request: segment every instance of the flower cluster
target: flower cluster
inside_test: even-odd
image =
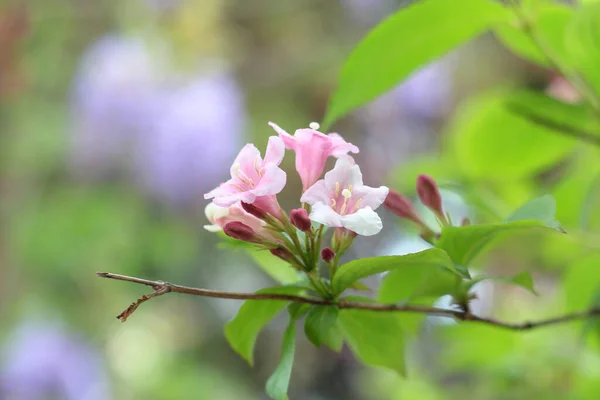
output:
[[[222,231],[230,237],[252,243],[261,248],[268,249],[276,256],[285,260],[297,269],[309,272],[317,269],[319,254],[326,263],[337,263],[338,258],[351,244],[356,235],[370,236],[379,233],[382,228],[381,218],[374,210],[384,203],[389,191],[385,186],[375,188],[364,185],[361,170],[349,153],[359,153],[358,147],[346,141],[339,134],[325,134],[319,131],[319,124],[311,123],[310,128],[297,130],[292,136],[274,123],[268,123],[278,135],[270,137],[263,159],[259,150],[252,143],[244,146],[230,168],[231,178],[203,196],[213,201],[206,207],[206,214],[211,224],[204,227],[211,231]],[[287,213],[280,207],[277,196],[286,186],[287,174],[280,167],[286,149],[295,152],[295,166],[302,182],[303,190],[300,200],[302,206]],[[325,227],[335,228],[331,248],[319,248]],[[322,177],[329,156],[337,159],[334,168]],[[336,264],[330,270],[335,271]]]

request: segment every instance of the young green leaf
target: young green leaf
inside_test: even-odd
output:
[[[537,294],[534,287],[534,282],[532,278],[530,273],[526,271],[523,271],[511,277],[494,277],[482,275],[477,277],[472,280],[464,282],[464,288],[467,292],[474,286],[479,283],[487,280],[491,280],[497,282],[505,283],[514,285],[519,286],[533,294]]]
[[[506,222],[533,220],[539,221],[547,227],[561,231],[563,230],[559,222],[555,219],[556,207],[556,200],[550,195],[544,195],[544,196],[531,200],[518,209],[510,216],[506,220]]]
[[[467,226],[463,227],[445,227],[442,231],[440,239],[435,244],[437,248],[442,249],[448,254],[454,263],[467,268],[475,257],[491,242],[506,234],[533,228],[550,228],[561,231],[560,224],[554,219],[555,205],[554,199],[548,195],[533,200],[520,208],[503,223]]]
[[[339,311],[338,324],[346,341],[357,358],[364,364],[392,369],[401,375],[405,375],[405,348],[406,336],[400,316],[396,313],[383,313],[365,310],[343,309]]]
[[[359,259],[348,262],[340,267],[332,279],[332,288],[336,293],[340,293],[362,278],[384,272],[404,268],[414,267],[435,266],[448,269],[453,272],[453,265],[451,260],[445,252],[439,249],[429,249],[422,252],[395,256],[385,256]]]
[[[372,100],[382,94],[407,77],[418,68],[436,59],[459,45],[480,34],[496,23],[506,20],[510,15],[504,7],[491,1],[473,0],[424,0],[402,9],[376,26],[357,46],[347,59],[341,70],[338,88],[332,97],[323,123],[324,129],[346,113]]]
[[[307,337],[315,346],[319,347],[329,339],[331,330],[335,326],[338,314],[338,308],[334,306],[313,306],[310,310],[305,320],[304,330]]]
[[[277,315],[290,301],[272,300],[247,300],[243,304],[235,317],[225,325],[225,335],[231,347],[251,365],[253,365],[253,352],[256,339],[259,333],[269,321]],[[299,295],[303,293],[306,289],[295,287],[276,287],[259,290],[257,293],[272,294],[284,294]]]
[[[449,137],[452,145],[454,156],[462,171],[470,177],[479,179],[508,181],[530,176],[553,164],[569,155],[577,143],[577,139],[571,135],[561,134],[561,130],[552,125],[543,125],[512,111],[506,104],[515,98],[510,91],[498,91],[481,95],[465,105],[452,124]]]
[[[295,350],[295,324],[296,318],[290,315],[290,320],[289,325],[285,332],[283,337],[281,357],[280,361],[274,372],[268,380],[266,384],[266,391],[269,396],[276,400],[288,400],[287,393],[292,370]]]

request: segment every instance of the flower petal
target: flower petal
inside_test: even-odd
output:
[[[347,154],[349,152],[355,153],[359,153],[359,148],[351,143],[345,141],[342,136],[336,133],[332,133],[326,136],[330,138],[332,146],[331,153],[334,157],[340,157]]]
[[[314,221],[330,227],[342,227],[342,221],[340,215],[334,211],[331,207],[323,203],[319,202],[312,206],[312,209],[309,218]]]
[[[319,180],[302,194],[300,201],[308,203],[314,206],[315,204],[320,203],[329,204],[331,201],[330,196],[330,192],[324,180]]]
[[[232,184],[231,181],[232,180],[222,183],[216,188],[203,195],[205,199],[209,199],[226,196],[239,192],[239,189]]]
[[[218,225],[216,224],[212,224],[214,225],[204,225],[203,228],[208,231],[211,232],[218,232],[222,230],[222,228]]]
[[[371,236],[380,232],[383,226],[382,221],[378,214],[369,207],[360,208],[356,213],[346,215],[341,217],[342,226],[360,235],[367,236]]]
[[[267,123],[277,132],[279,136],[282,140],[286,148],[294,150],[296,147],[297,143],[296,139],[276,124],[272,122]]]
[[[232,178],[236,177],[236,171],[240,168],[250,165],[250,166],[254,165],[256,158],[261,159],[260,152],[253,144],[246,144],[241,150],[234,161],[230,170],[231,176]]]
[[[285,150],[284,143],[282,139],[276,136],[271,136],[268,141],[264,159],[262,164],[272,163],[278,166],[282,161],[284,156]]]
[[[279,193],[284,187],[286,183],[286,173],[274,163],[267,163],[264,167],[264,174],[255,188],[251,190],[254,196],[260,196],[273,195]],[[253,203],[254,199],[251,201],[244,201],[248,203]]]
[[[385,200],[389,192],[389,188],[385,186],[382,186],[378,188],[374,188],[366,186],[358,186],[353,192],[353,197],[361,198],[361,205],[370,207],[374,210],[378,208]]]
[[[329,189],[332,190],[338,182],[342,187],[351,185],[354,187],[358,187],[363,185],[362,174],[358,165],[354,164],[349,160],[345,158],[339,158],[332,170],[326,173],[324,179]]]
[[[240,201],[246,202],[247,203],[251,203],[255,201],[256,195],[250,191],[246,191],[244,192],[237,192],[230,195],[215,197],[212,201],[217,205],[223,207],[228,207]]]

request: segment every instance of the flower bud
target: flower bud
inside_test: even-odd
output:
[[[292,267],[298,270],[303,270],[302,265],[298,264],[298,260],[294,256],[287,248],[280,246],[269,250],[271,254],[287,262],[292,265]]]
[[[417,223],[418,224],[422,224],[421,220],[413,206],[410,200],[405,197],[396,191],[390,189],[390,190],[384,202],[384,206],[392,212],[400,217]]]
[[[327,247],[327,248],[322,249],[321,254],[321,258],[322,258],[324,262],[328,263],[332,261],[335,256],[335,252],[330,248]]]
[[[463,217],[463,219],[461,221],[461,226],[467,226],[471,225],[471,222],[469,218],[467,217]]]
[[[444,221],[447,221],[442,208],[442,199],[437,185],[434,179],[426,175],[418,175],[416,186],[417,193],[424,205],[435,213],[438,217]]]
[[[228,223],[223,226],[223,230],[226,235],[236,239],[248,242],[256,242],[258,239],[258,237],[253,229],[247,225],[241,222],[237,221],[233,221]]]
[[[290,215],[290,220],[293,225],[301,231],[306,232],[311,229],[311,222],[308,215],[306,209],[302,208],[299,208],[291,210]]]
[[[252,204],[243,202],[241,202],[241,205],[244,210],[248,213],[260,219],[264,219],[266,216],[266,212]]]

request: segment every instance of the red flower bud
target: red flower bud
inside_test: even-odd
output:
[[[266,212],[252,204],[243,202],[241,202],[241,205],[244,210],[248,213],[260,219],[264,219],[266,216]]]
[[[416,186],[417,193],[424,205],[431,210],[444,221],[446,220],[442,207],[442,199],[437,185],[434,179],[426,175],[418,175]]]
[[[311,226],[311,222],[308,215],[307,211],[303,208],[300,208],[291,210],[290,215],[290,220],[293,225],[301,231],[306,232],[310,230]]]
[[[298,261],[294,256],[287,248],[283,247],[277,247],[269,250],[273,255],[287,262],[292,265],[292,267],[298,270],[302,270],[304,269],[302,265],[298,264]]]
[[[400,217],[417,223],[418,224],[422,224],[421,220],[413,206],[410,200],[405,197],[396,191],[390,190],[384,202],[384,206],[392,212]]]
[[[239,240],[250,242],[256,242],[258,238],[255,231],[247,225],[241,222],[237,221],[233,221],[228,223],[223,226],[223,230],[226,235]]]
[[[330,248],[323,248],[321,252],[321,258],[327,263],[331,262],[335,256],[335,252]]]

